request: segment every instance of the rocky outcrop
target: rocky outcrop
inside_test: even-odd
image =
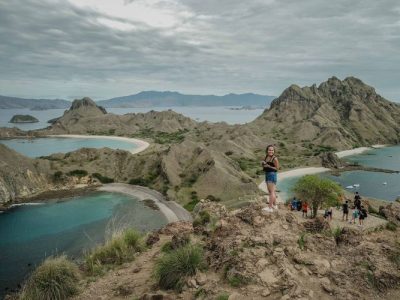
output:
[[[1,144],[0,145],[0,206],[13,201],[21,197],[25,197],[37,193],[47,190],[52,186],[49,184],[48,169],[49,167],[47,162],[31,159],[23,156]]]
[[[321,163],[323,167],[337,169],[345,166],[345,164],[335,153],[331,152],[326,152],[328,153],[323,153],[321,156]]]
[[[379,213],[385,217],[388,220],[400,226],[400,203],[396,201],[384,207],[381,207],[379,211]]]
[[[318,86],[305,87],[301,88],[295,85],[290,86],[276,99],[272,102],[271,107],[255,120],[253,125],[265,128],[270,128],[274,131],[280,131],[291,140],[299,142],[304,141],[311,141],[315,144],[329,146],[338,149],[348,149],[358,145],[367,145],[387,143],[394,144],[400,142],[400,105],[389,101],[377,94],[373,88],[365,84],[357,78],[349,77],[342,81],[334,76]]]

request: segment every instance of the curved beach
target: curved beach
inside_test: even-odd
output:
[[[137,146],[139,146],[129,150],[130,153],[135,154],[143,151],[148,148],[150,144],[148,142],[134,138],[122,137],[112,136],[92,135],[82,135],[68,134],[64,134],[62,135],[48,135],[45,137],[50,137],[71,138],[78,138],[93,139],[100,138],[114,140],[123,141],[131,143]]]
[[[169,223],[179,221],[192,221],[192,217],[190,213],[177,203],[173,201],[167,201],[164,196],[160,193],[154,190],[148,189],[150,188],[140,186],[120,183],[113,183],[109,184],[105,184],[97,189],[99,191],[122,193],[137,198],[142,201],[148,199],[153,200],[160,210],[165,216]]]

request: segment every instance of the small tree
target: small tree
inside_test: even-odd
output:
[[[342,192],[341,187],[336,183],[328,179],[322,178],[315,175],[306,175],[301,178],[294,186],[293,190],[298,197],[304,201],[307,201],[310,205],[312,209],[312,218],[315,218],[319,207],[325,204],[330,206],[336,204],[338,197]]]

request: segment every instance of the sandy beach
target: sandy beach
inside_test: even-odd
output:
[[[376,148],[382,148],[388,146],[386,145],[376,144],[378,145],[373,145],[370,147],[361,147],[348,150],[341,151],[334,153],[340,158],[341,158],[352,155],[359,154],[360,154],[366,151]]]
[[[190,213],[177,203],[173,201],[166,201],[164,196],[158,192],[145,187],[139,186],[120,183],[113,183],[109,184],[105,184],[97,189],[99,191],[113,192],[122,193],[137,198],[141,201],[147,199],[153,200],[160,210],[165,216],[169,223],[183,220],[186,221],[192,221],[192,217]]]
[[[78,135],[70,134],[72,135],[67,134],[69,135],[49,135],[46,137],[51,137],[72,138],[86,138],[91,139],[102,138],[106,139],[123,141],[131,143],[139,147],[136,147],[130,150],[131,153],[134,154],[144,151],[150,144],[148,142],[141,140],[133,138],[121,137],[113,136],[109,136],[89,135]]]

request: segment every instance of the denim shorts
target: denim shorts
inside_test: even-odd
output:
[[[276,184],[277,182],[277,172],[266,172],[265,175],[265,181],[268,183],[272,183]]]

